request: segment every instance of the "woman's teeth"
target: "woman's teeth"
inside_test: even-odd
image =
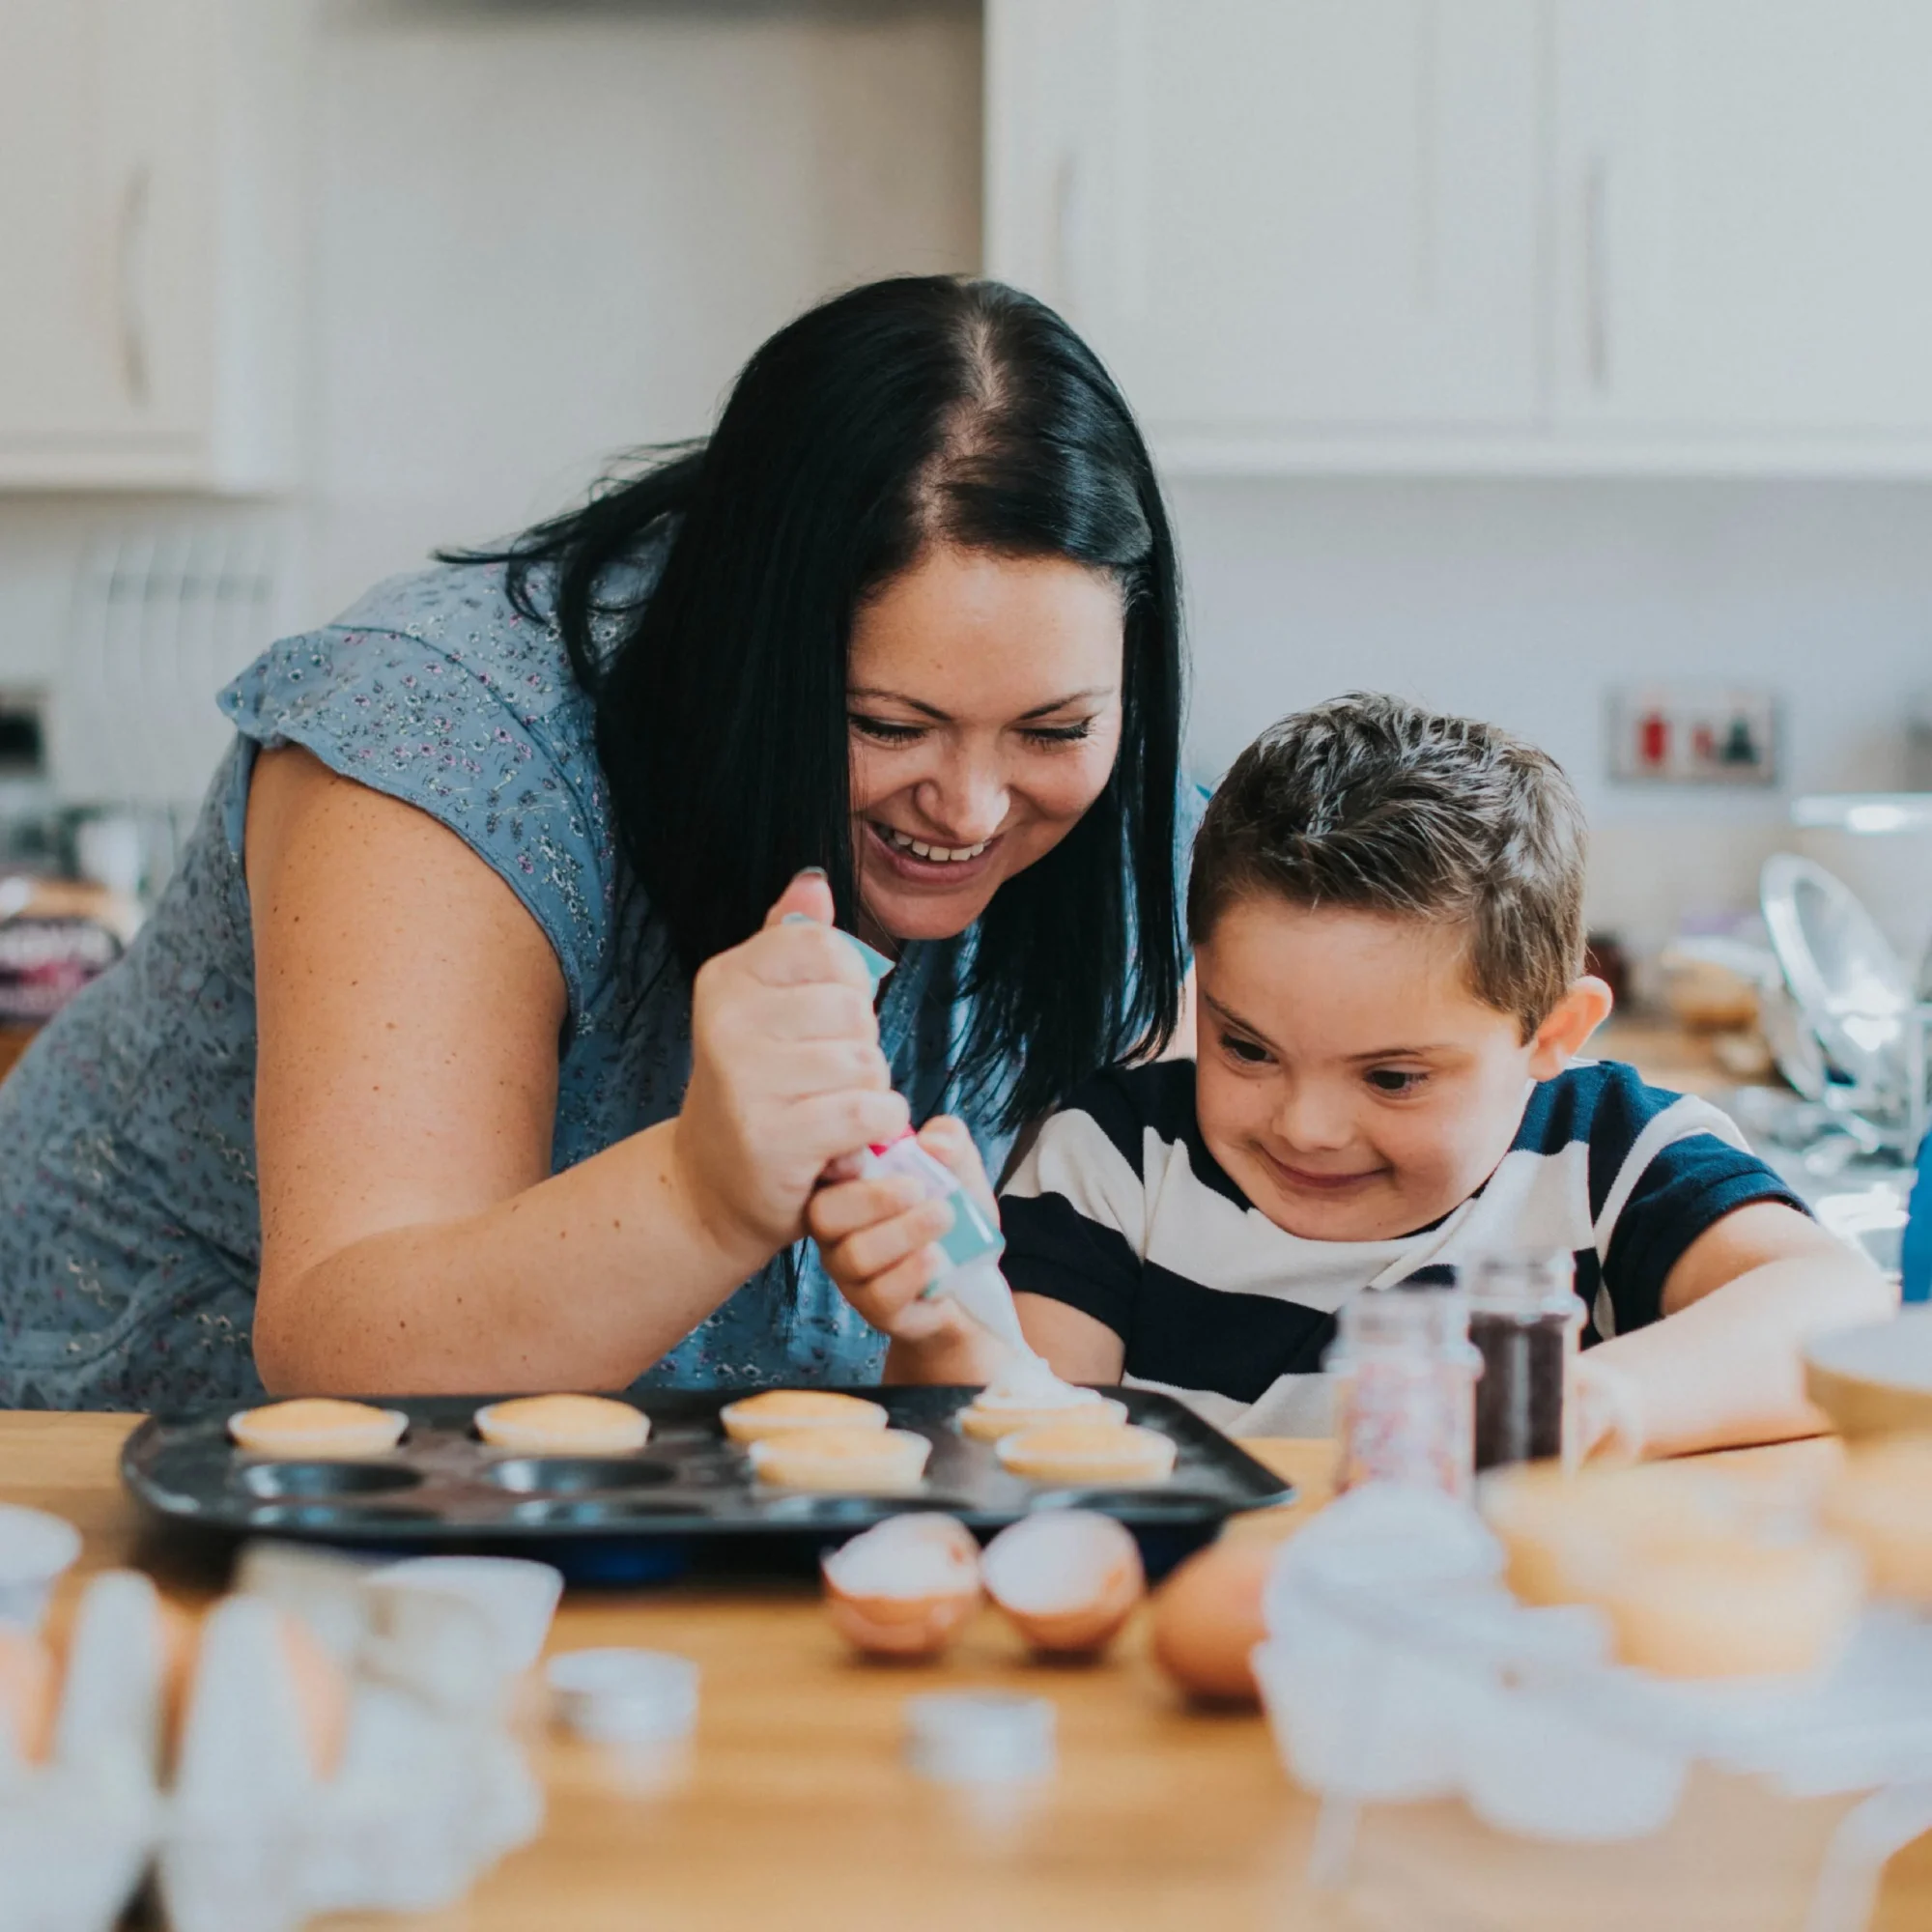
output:
[[[988,838],[969,847],[951,848],[933,844],[915,838],[889,826],[877,825],[876,829],[891,846],[931,863],[963,863],[979,857],[992,841]]]

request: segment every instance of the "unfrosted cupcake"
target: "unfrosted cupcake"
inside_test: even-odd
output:
[[[280,1459],[341,1459],[382,1454],[395,1447],[409,1427],[406,1413],[351,1401],[326,1398],[300,1398],[269,1405],[233,1415],[227,1427],[232,1439],[248,1454]]]
[[[1107,1421],[1065,1420],[1008,1434],[997,1444],[998,1459],[1009,1472],[1031,1481],[1086,1485],[1152,1483],[1166,1480],[1174,1468],[1178,1448],[1173,1438],[1142,1426]]]
[[[473,1420],[479,1436],[490,1446],[528,1454],[620,1454],[643,1448],[651,1428],[647,1416],[628,1403],[609,1398],[572,1394],[548,1394],[500,1402],[477,1410]]]
[[[812,1389],[777,1389],[743,1398],[721,1408],[720,1419],[729,1438],[746,1444],[781,1433],[821,1429],[884,1431],[889,1421],[888,1411],[878,1404],[832,1391]]]
[[[837,1492],[895,1493],[918,1488],[932,1447],[927,1437],[910,1431],[866,1428],[814,1428],[781,1432],[754,1441],[749,1451],[753,1468],[760,1483],[791,1490]]]

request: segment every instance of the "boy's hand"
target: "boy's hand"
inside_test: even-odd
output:
[[[1642,1459],[1645,1451],[1645,1432],[1640,1392],[1634,1379],[1610,1362],[1597,1360],[1601,1349],[1579,1356],[1573,1365],[1570,1395],[1574,1405],[1574,1454],[1578,1464],[1593,1463],[1601,1466],[1627,1466]]]
[[[808,1206],[807,1220],[829,1275],[853,1306],[871,1323],[903,1348],[950,1356],[980,1331],[949,1297],[921,1298],[945,1264],[932,1245],[952,1223],[952,1211],[947,1201],[922,1201],[917,1182],[904,1176],[834,1181],[818,1189]],[[918,1134],[922,1147],[954,1173],[997,1222],[997,1209],[975,1146],[962,1122],[938,1116]]]

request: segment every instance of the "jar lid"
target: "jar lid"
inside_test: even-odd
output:
[[[48,1585],[73,1564],[81,1552],[82,1540],[78,1531],[67,1520],[30,1507],[0,1504],[0,1588]]]
[[[1477,1256],[1467,1265],[1465,1273],[1466,1291],[1472,1307],[1508,1312],[1583,1314],[1582,1305],[1575,1293],[1575,1259],[1567,1250],[1536,1253],[1499,1253]]]
[[[1343,1356],[1357,1349],[1392,1349],[1453,1351],[1467,1348],[1468,1303],[1462,1292],[1451,1284],[1422,1281],[1363,1290],[1345,1300],[1338,1311],[1338,1349]],[[1335,1366],[1333,1350],[1328,1366]]]
[[[611,1647],[562,1653],[551,1659],[545,1672],[558,1718],[576,1733],[593,1742],[638,1744],[672,1743],[687,1736],[696,1722],[700,1666],[684,1657],[638,1648]]]
[[[923,1776],[944,1782],[995,1783],[1033,1779],[1050,1775],[1056,1764],[1056,1710],[1049,1699],[997,1692],[928,1693],[906,1700],[907,1757]]]

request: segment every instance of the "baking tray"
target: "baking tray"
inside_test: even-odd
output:
[[[754,1478],[743,1448],[726,1438],[718,1412],[748,1390],[661,1390],[637,1398],[651,1420],[650,1441],[637,1453],[582,1457],[538,1456],[491,1448],[473,1434],[472,1415],[493,1397],[370,1398],[410,1415],[409,1431],[395,1451],[352,1461],[278,1460],[248,1455],[230,1442],[227,1411],[153,1415],[130,1435],[122,1454],[122,1479],[142,1505],[170,1523],[229,1536],[264,1535],[374,1548],[443,1548],[671,1539],[676,1541],[844,1536],[905,1510],[947,1510],[977,1530],[991,1531],[1043,1507],[1101,1510],[1138,1531],[1208,1534],[1231,1513],[1288,1500],[1293,1492],[1281,1479],[1169,1395],[1120,1388],[1131,1420],[1171,1436],[1179,1448],[1174,1473],[1163,1483],[1141,1488],[1033,1484],[1004,1470],[990,1446],[964,1435],[954,1419],[978,1390],[946,1386],[870,1387],[846,1390],[885,1406],[894,1426],[925,1434],[934,1444],[922,1489],[900,1494],[810,1494],[774,1490]]]

